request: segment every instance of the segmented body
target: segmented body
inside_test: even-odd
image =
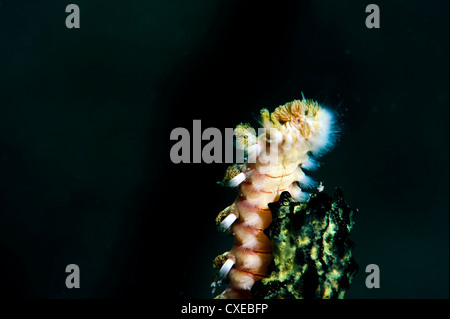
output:
[[[309,194],[302,192],[301,187],[311,187],[314,183],[304,174],[302,167],[312,168],[313,164],[309,157],[311,153],[317,155],[330,146],[330,141],[332,122],[331,113],[319,106],[316,102],[304,99],[294,101],[279,107],[271,114],[265,109],[261,111],[263,131],[258,137],[249,125],[242,124],[236,128],[237,144],[247,150],[248,162],[241,166],[233,166],[228,169],[225,180],[230,186],[238,186],[238,196],[233,204],[220,213],[218,217],[218,222],[222,228],[229,228],[234,237],[234,244],[230,252],[221,255],[221,259],[224,263],[220,271],[220,277],[228,276],[230,286],[217,298],[251,298],[250,291],[255,281],[260,280],[267,275],[267,269],[272,259],[272,244],[269,238],[264,234],[264,230],[271,224],[272,216],[268,204],[277,201],[281,192],[287,191],[299,201],[304,201]]]

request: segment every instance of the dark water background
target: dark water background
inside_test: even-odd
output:
[[[336,148],[324,158],[314,177],[325,182],[326,192],[342,185],[348,203],[360,211],[352,237],[355,244],[354,255],[361,268],[348,294],[347,298],[449,298],[449,240],[448,1],[377,1],[381,11],[381,29],[365,28],[365,8],[369,1],[239,1],[157,0],[151,1],[75,0],[81,10],[81,29],[71,31],[65,27],[65,1],[1,0],[0,7],[0,279],[3,295],[11,297],[67,298],[146,297],[169,298],[210,298],[209,284],[214,278],[211,259],[230,248],[233,240],[215,230],[214,216],[233,201],[236,194],[215,184],[222,176],[227,164],[171,164],[169,133],[176,127],[192,128],[192,119],[201,119],[203,127],[231,128],[242,121],[253,121],[261,107],[272,108],[302,96],[301,92],[338,112],[343,134]],[[366,264],[376,263],[381,269],[381,288],[369,290],[364,286]],[[81,268],[81,288],[69,290],[65,287],[65,266],[74,262]]]

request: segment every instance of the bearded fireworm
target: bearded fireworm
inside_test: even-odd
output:
[[[316,188],[320,191],[324,190],[322,183],[317,184],[302,171],[310,170],[318,166],[315,159],[331,148],[336,138],[336,126],[332,112],[320,106],[316,101],[304,99],[295,100],[278,107],[271,113],[266,109],[261,109],[261,120],[262,128],[258,132],[248,124],[239,124],[235,130],[237,146],[245,151],[247,160],[244,164],[234,164],[228,168],[221,184],[237,188],[238,195],[235,201],[216,216],[216,221],[220,229],[230,231],[234,237],[234,245],[230,251],[218,256],[214,262],[219,269],[219,281],[228,277],[229,287],[215,298],[251,298],[251,289],[254,283],[267,275],[267,269],[272,260],[272,243],[263,231],[272,223],[272,216],[268,204],[277,201],[283,191],[288,191],[297,202],[305,202],[310,194],[302,190]]]

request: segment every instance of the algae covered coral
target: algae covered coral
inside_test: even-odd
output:
[[[324,193],[313,194],[310,199],[303,203],[296,202],[288,192],[283,192],[278,202],[269,204],[273,217],[273,222],[266,232],[268,236],[272,241],[273,251],[273,261],[269,268],[269,275],[254,285],[252,289],[253,298],[312,299],[339,299],[343,298],[351,283],[354,276],[358,270],[358,266],[352,257],[352,248],[353,244],[349,237],[354,224],[354,217],[357,210],[350,208],[344,201],[342,189],[337,188],[334,195],[330,196]]]

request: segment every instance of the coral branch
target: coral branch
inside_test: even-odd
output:
[[[342,190],[338,188],[332,198],[324,193],[315,194],[305,203],[295,202],[288,192],[282,193],[278,202],[269,205],[272,211],[274,218],[272,225],[265,231],[273,243],[273,261],[269,268],[270,274],[253,286],[252,293],[255,298],[278,299],[306,299],[310,298],[331,299],[343,298],[350,285],[358,267],[352,257],[353,242],[348,238],[354,224],[354,217],[357,211],[349,207],[344,201]]]

